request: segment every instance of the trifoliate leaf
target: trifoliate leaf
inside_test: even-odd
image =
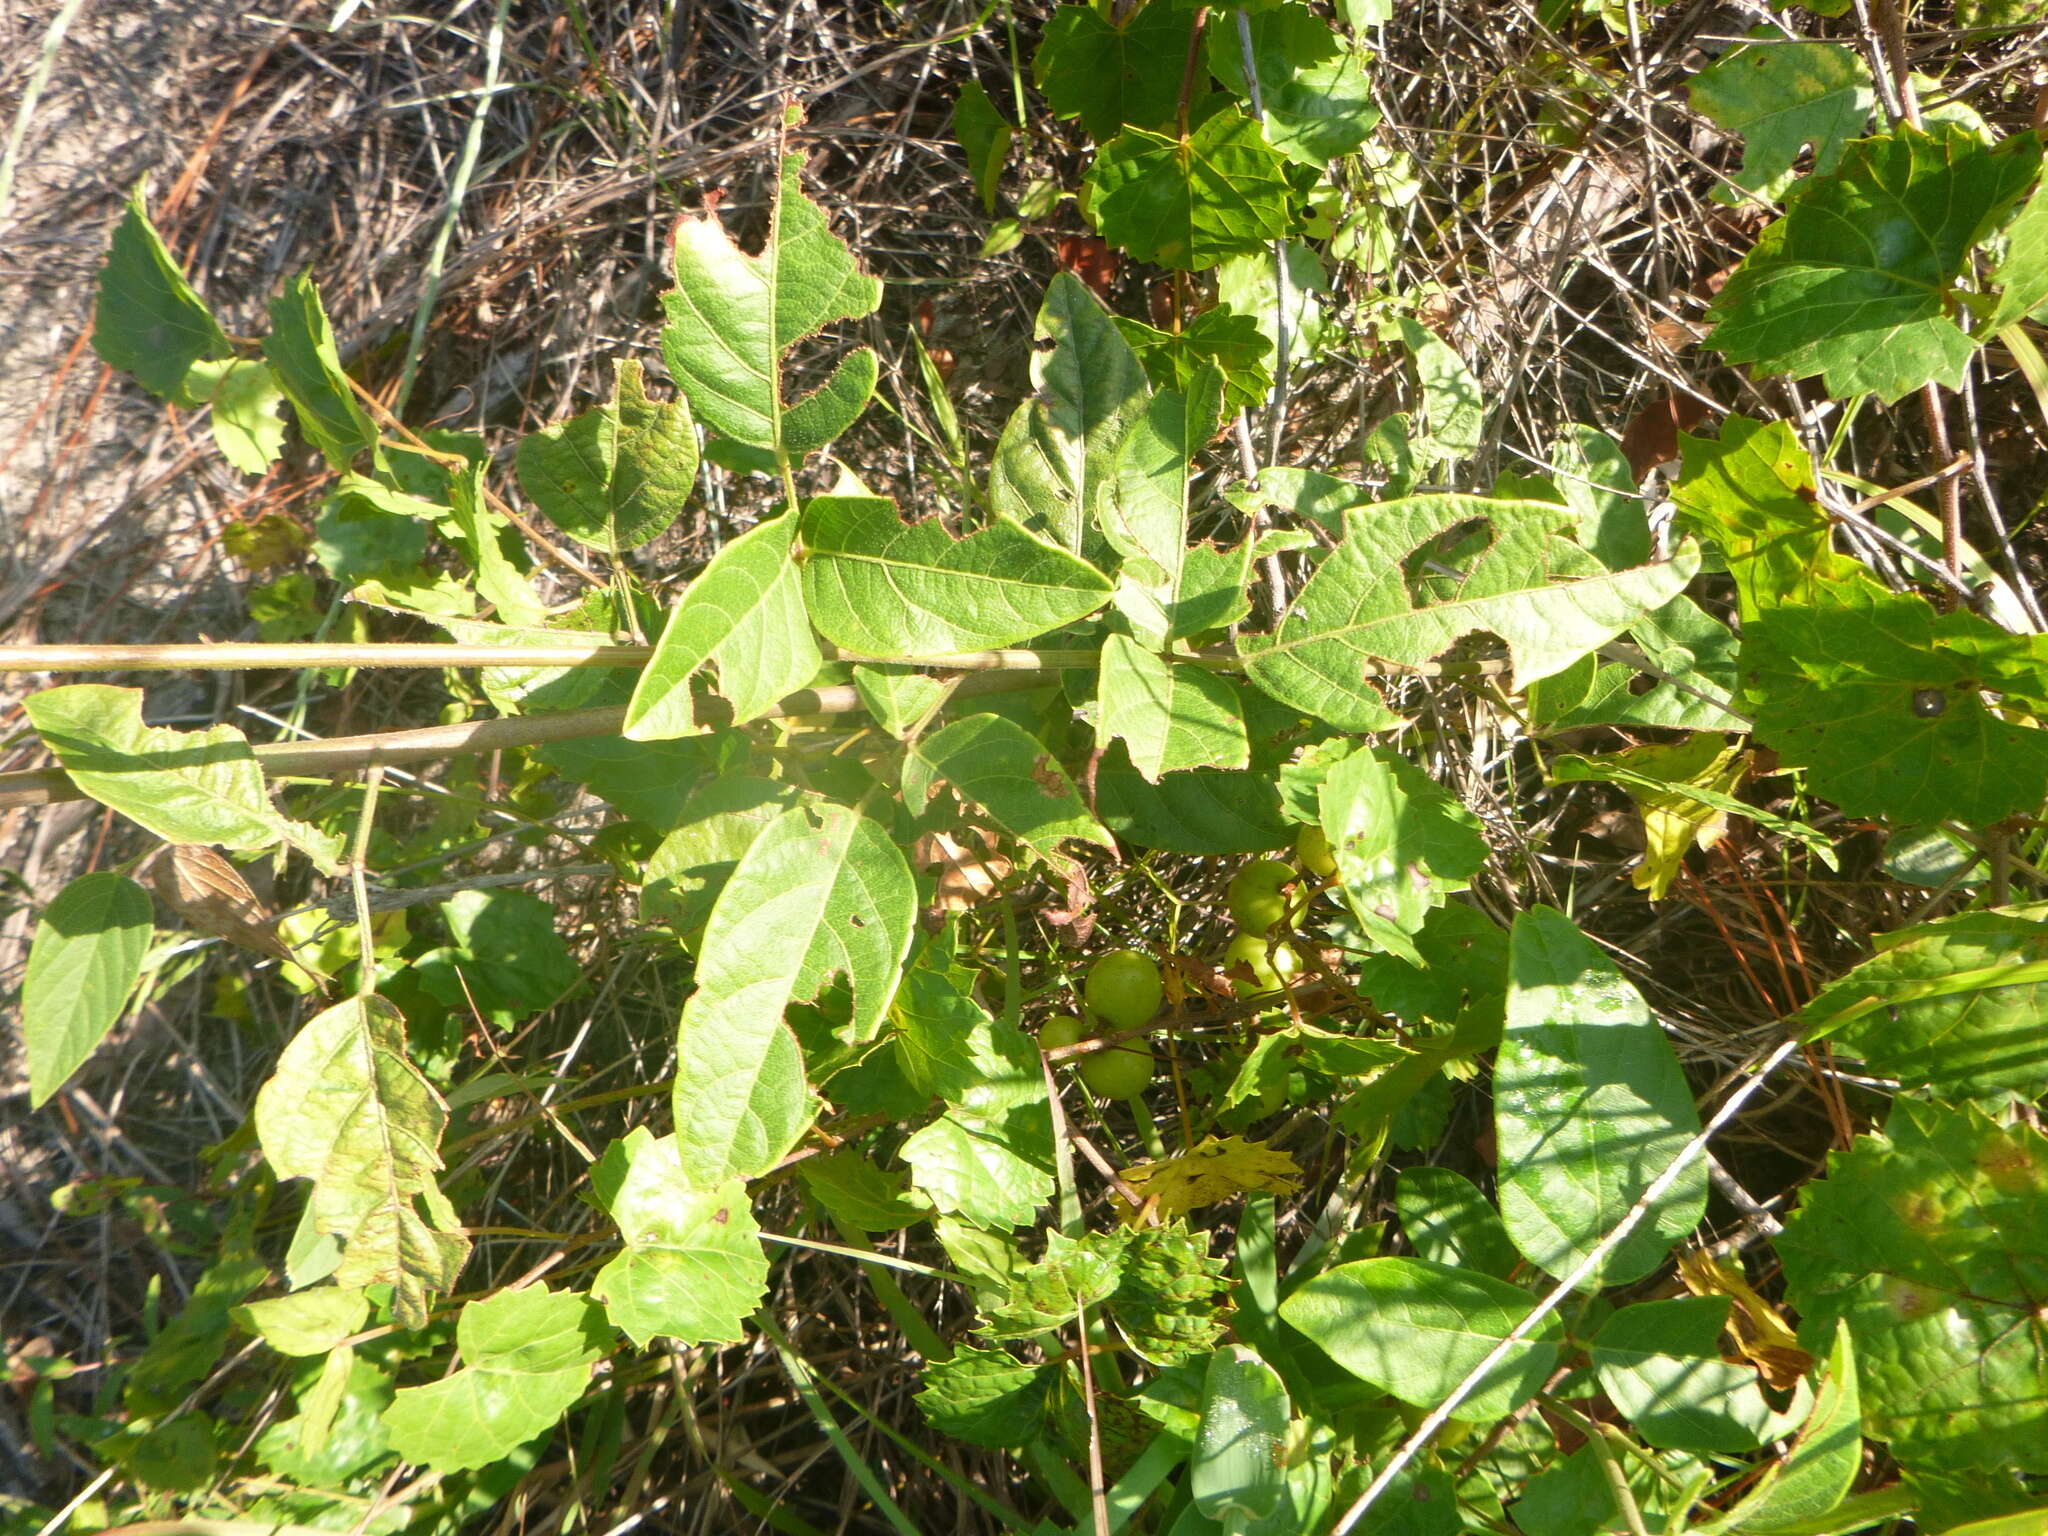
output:
[[[1944,1102],[2012,1094],[2029,1101],[2048,1091],[2048,1034],[2041,1026],[2048,1003],[2048,907],[2040,906],[1962,913],[1879,938],[1879,953],[1828,987],[1799,1014],[1803,1027],[1826,1032],[1837,1048],[1863,1061],[1873,1073],[1899,1079],[1908,1090],[1929,1090]]]
[[[1714,326],[1708,341],[1733,363],[1751,363],[1767,374],[1824,374],[1828,392],[1842,398],[1871,391],[1887,402],[1932,381],[1956,387],[1977,343],[1952,317],[1954,287],[1975,248],[2031,186],[2042,154],[2032,134],[2014,135],[1991,147],[1960,126],[1944,124],[1929,133],[1902,125],[1887,134],[1850,143],[1835,171],[1803,179],[1786,195],[1786,214],[1767,228],[1720,293],[1708,317]]]
[[[315,1016],[291,1039],[255,1103],[254,1120],[258,1141],[279,1179],[310,1178],[307,1222],[310,1230],[341,1243],[340,1261],[332,1275],[339,1286],[392,1285],[394,1317],[406,1328],[426,1325],[429,1292],[451,1290],[470,1248],[434,1179],[442,1166],[439,1144],[448,1111],[438,1092],[407,1056],[404,1020],[394,1005],[371,994],[349,999]]]
[[[722,436],[794,461],[830,442],[850,425],[864,407],[877,377],[877,356],[866,346],[848,353],[813,392],[797,399],[784,373],[787,350],[835,320],[858,318],[876,309],[882,284],[860,272],[845,244],[831,232],[821,211],[801,191],[802,155],[785,155],[765,243],[759,255],[749,255],[732,240],[713,210],[683,215],[674,229],[671,252],[678,286],[664,295],[663,356],[698,419]]]
[[[624,1138],[613,1143],[592,1172],[592,1184],[618,1227],[626,1247],[597,1274],[590,1296],[604,1305],[611,1321],[644,1348],[657,1335],[685,1344],[737,1342],[745,1336],[745,1320],[758,1306],[766,1289],[768,1266],[743,1183],[735,1178],[711,1189],[697,1188],[684,1175],[675,1137],[656,1138],[638,1126]]]
[[[1828,42],[1788,41],[1773,34],[1769,42],[1740,46],[1698,73],[1687,83],[1692,104],[1721,128],[1744,139],[1742,166],[1731,178],[1738,187],[1775,202],[1795,180],[1794,164],[1810,146],[1813,154],[1811,175],[1832,172],[1848,140],[1862,132],[1876,101],[1869,70],[1860,54],[1845,46]]]
[[[630,359],[619,362],[612,400],[568,420],[526,436],[518,444],[515,462],[521,488],[549,519],[580,542],[611,554],[642,545],[662,533],[678,517],[695,484],[698,456],[696,432],[685,401],[659,402],[648,399],[640,362]]]
[[[1259,250],[1287,233],[1292,221],[1291,190],[1284,160],[1265,140],[1256,123],[1232,107],[1213,114],[1183,140],[1130,126],[1102,146],[1086,178],[1091,192],[1090,213],[1101,236],[1136,259],[1187,271],[1203,271],[1229,256]]]
[[[382,1420],[400,1457],[443,1473],[490,1465],[552,1427],[583,1393],[593,1364],[607,1353],[610,1342],[599,1311],[584,1296],[535,1286],[503,1292],[465,1306],[457,1324],[457,1348],[463,1367],[441,1381],[399,1390]]]
[[[1895,1099],[1884,1136],[1860,1136],[1849,1151],[1830,1154],[1827,1177],[1808,1184],[1776,1245],[1785,1270],[1788,1301],[1802,1313],[1802,1339],[1818,1340],[1839,1320],[1856,1340],[1865,1429],[1903,1461],[1943,1470],[1995,1469],[2048,1473],[2048,1183],[2048,1141],[2027,1125],[2000,1126],[1978,1110]]]

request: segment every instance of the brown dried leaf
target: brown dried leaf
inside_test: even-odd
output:
[[[983,846],[978,850],[943,831],[930,833],[919,839],[913,850],[913,860],[919,868],[937,867],[940,872],[934,908],[944,912],[963,911],[992,898],[1013,869],[1012,861],[995,850],[995,840],[985,832],[976,834]]]
[[[330,979],[302,959],[276,934],[275,916],[254,892],[239,871],[221,854],[207,845],[171,845],[154,861],[150,880],[157,896],[194,930],[294,965],[325,982]]]

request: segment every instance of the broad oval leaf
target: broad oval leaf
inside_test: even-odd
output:
[[[1772,1465],[1755,1489],[1732,1511],[1725,1528],[1742,1536],[1765,1536],[1826,1515],[1842,1503],[1863,1467],[1864,1448],[1856,1358],[1851,1330],[1838,1327],[1825,1375],[1816,1390],[1813,1408],[1781,1461]]]
[[[874,387],[878,366],[874,351],[863,346],[842,358],[824,383],[808,396],[792,401],[785,392],[784,357],[787,349],[834,321],[867,315],[879,304],[882,283],[860,272],[845,244],[831,232],[821,211],[801,191],[802,155],[785,154],[765,245],[757,257],[741,250],[711,210],[681,216],[672,234],[671,251],[677,286],[664,295],[663,356],[698,418],[724,437],[795,460],[831,441],[857,418]]]
[[[916,914],[916,889],[903,855],[885,830],[843,805],[796,806],[778,815],[750,844],[710,911],[693,993],[681,1015],[674,1099],[676,1138],[684,1175],[693,1188],[709,1189],[766,1172],[793,1147],[812,1121],[815,1108],[801,1049],[782,1017],[790,1002],[812,999],[834,974],[846,974],[856,998],[849,1033],[856,1042],[872,1039],[895,992]]]
[[[612,554],[644,544],[664,531],[678,517],[694,486],[698,456],[695,430],[685,401],[657,402],[647,398],[640,362],[631,359],[619,361],[612,400],[520,439],[514,464],[522,489],[551,521],[581,542]]]
[[[1539,905],[1519,915],[1512,930],[1505,1032],[1494,1069],[1494,1092],[1501,1214],[1519,1250],[1555,1277],[1567,1274],[1618,1224],[1700,1128],[1695,1101],[1674,1053],[1641,996],[1610,960],[1561,913]],[[1640,1278],[1657,1267],[1673,1244],[1695,1229],[1704,1211],[1707,1181],[1704,1160],[1695,1159],[1659,1199],[1643,1222],[1581,1282],[1589,1290]]]
[[[1591,1347],[1591,1359],[1603,1389],[1642,1439],[1651,1446],[1715,1453],[1755,1450],[1765,1439],[1773,1417],[1752,1367],[1723,1360],[1719,1340],[1732,1306],[1728,1297],[1692,1296],[1642,1302],[1620,1309],[1602,1326]]]
[[[404,1021],[397,1008],[379,996],[353,997],[318,1014],[301,1028],[280,1057],[275,1072],[257,1096],[253,1117],[259,1143],[279,1179],[310,1178],[307,1225],[343,1245],[335,1283],[346,1286],[386,1283],[393,1287],[393,1315],[405,1327],[425,1327],[428,1292],[451,1290],[470,1247],[435,1183],[447,1110],[439,1093],[407,1056]]]
[[[1019,644],[1078,620],[1102,607],[1111,584],[1096,568],[1003,518],[958,540],[935,519],[908,525],[886,497],[830,495],[807,502],[802,515],[804,597],[813,624],[829,641],[859,656],[910,659]]]
[[[22,983],[21,1025],[28,1058],[31,1109],[45,1103],[89,1056],[120,1016],[140,974],[154,928],[149,894],[135,881],[114,872],[97,872],[74,879],[48,904],[38,921]]]
[[[1277,1373],[1249,1348],[1235,1346],[1213,1352],[1204,1375],[1200,1416],[1191,1460],[1189,1490],[1194,1507],[1210,1518],[1235,1525],[1273,1515],[1284,1496],[1285,1473],[1280,1452],[1292,1413],[1286,1388]]]
[[[1492,1277],[1414,1259],[1381,1257],[1337,1266],[1300,1286],[1280,1306],[1281,1317],[1347,1370],[1414,1407],[1434,1409],[1536,1306],[1531,1293]],[[1486,1420],[1503,1417],[1535,1395],[1556,1367],[1561,1354],[1562,1325],[1553,1314],[1509,1352],[1458,1410],[1461,1417]]]
[[[599,1312],[583,1295],[535,1286],[503,1292],[466,1305],[457,1323],[456,1341],[463,1368],[439,1381],[399,1390],[382,1417],[393,1447],[403,1459],[445,1473],[485,1466],[502,1459],[555,1424],[583,1393],[592,1365],[607,1353],[610,1343]]]
[[[684,1344],[737,1342],[745,1336],[745,1319],[756,1309],[767,1287],[768,1267],[744,1184],[736,1178],[709,1189],[695,1188],[684,1175],[675,1137],[654,1138],[645,1127],[638,1127],[613,1144],[592,1172],[592,1183],[620,1231],[625,1249],[605,1265],[592,1284],[591,1297],[603,1303],[612,1322],[644,1347],[658,1335]]]
[[[709,660],[718,665],[720,693],[732,703],[734,724],[745,724],[784,696],[812,681],[822,662],[803,604],[800,573],[791,553],[798,519],[787,514],[754,527],[724,546],[689,585],[674,606],[628,704],[624,735],[638,741],[684,736],[698,729],[689,678]]]

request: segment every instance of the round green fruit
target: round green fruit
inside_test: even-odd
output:
[[[1116,1028],[1137,1028],[1149,1022],[1159,1011],[1165,996],[1160,970],[1149,957],[1127,948],[1103,956],[1089,969],[1084,990],[1086,1004],[1093,1013]]]
[[[1098,1097],[1121,1100],[1139,1096],[1150,1083],[1154,1074],[1154,1054],[1148,1042],[1136,1039],[1078,1057],[1077,1071],[1084,1085]]]
[[[1227,904],[1233,920],[1247,932],[1263,932],[1275,926],[1286,916],[1288,904],[1282,889],[1295,878],[1295,870],[1282,860],[1267,858],[1248,863],[1233,876],[1227,890]]]
[[[1321,879],[1329,879],[1335,876],[1337,867],[1325,833],[1319,826],[1305,826],[1299,836],[1297,842],[1297,853],[1304,867]]]
[[[1238,998],[1268,997],[1281,992],[1304,967],[1299,952],[1287,943],[1270,944],[1267,938],[1259,934],[1241,933],[1231,940],[1224,953],[1224,968]],[[1249,980],[1237,972],[1241,968],[1251,974]]]
[[[1041,1051],[1050,1051],[1074,1044],[1086,1036],[1087,1032],[1081,1020],[1071,1015],[1053,1016],[1042,1025],[1038,1039]]]

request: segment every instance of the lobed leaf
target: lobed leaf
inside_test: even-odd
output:
[[[1209,116],[1185,138],[1174,138],[1129,125],[1101,146],[1087,176],[1090,215],[1103,238],[1138,259],[1185,271],[1204,271],[1230,256],[1259,250],[1288,233],[1293,218],[1286,162],[1266,141],[1256,123],[1231,106]]]

